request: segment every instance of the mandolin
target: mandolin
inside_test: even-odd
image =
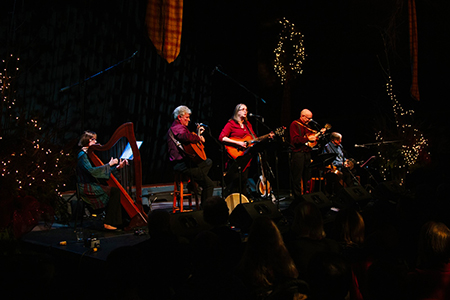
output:
[[[311,140],[306,143],[307,146],[311,148],[315,147],[317,145],[319,137],[327,130],[331,129],[331,125],[330,124],[326,124],[321,130],[317,132],[308,128],[312,133],[307,135],[309,140],[312,135],[314,137],[314,141],[311,141]]]

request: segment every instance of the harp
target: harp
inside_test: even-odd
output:
[[[129,122],[123,124],[119,127],[116,130],[108,142],[103,145],[94,145],[89,148],[88,155],[94,165],[97,166],[105,165],[102,161],[93,151],[108,151],[115,146],[118,141],[124,138],[127,139],[131,147],[133,154],[133,159],[132,161],[134,169],[134,174],[133,174],[135,185],[135,200],[130,196],[131,192],[126,190],[116,177],[112,173],[110,178],[107,182],[108,186],[117,187],[120,191],[120,195],[121,203],[127,213],[131,219],[129,226],[124,230],[129,230],[136,227],[146,226],[147,222],[147,216],[143,209],[142,200],[142,167],[140,154],[134,133],[134,127],[133,123]]]

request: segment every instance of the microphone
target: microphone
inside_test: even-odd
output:
[[[360,147],[365,148],[366,146],[365,145],[361,145],[355,144],[354,147],[356,148]]]
[[[309,121],[317,125],[319,125],[315,120],[311,119]]]
[[[251,117],[262,118],[262,116],[253,114],[254,113],[251,113],[247,114]]]
[[[199,123],[195,123],[197,127],[198,126],[199,126],[207,128],[209,126],[207,124]]]
[[[212,70],[211,75],[214,75],[215,71],[218,71],[219,69],[219,67],[218,66],[214,66],[216,67]]]

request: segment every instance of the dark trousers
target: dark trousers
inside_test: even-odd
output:
[[[208,158],[206,160],[201,162],[197,164],[189,160],[184,160],[176,162],[173,167],[174,171],[180,172],[188,176],[198,184],[202,188],[201,199],[202,203],[213,195],[214,187],[214,183],[208,175],[209,171],[212,166],[212,160]]]
[[[311,152],[293,152],[291,156],[291,160],[290,164],[292,180],[292,186],[294,199],[300,199],[301,195],[302,195],[306,192],[307,184],[311,177],[311,172],[310,168],[311,160]]]
[[[115,187],[111,187],[110,189],[109,196],[109,200],[106,206],[105,211],[105,216],[104,223],[110,225],[117,227],[118,226],[122,225],[122,208],[120,200],[120,192],[119,188]]]

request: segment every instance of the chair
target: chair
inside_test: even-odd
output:
[[[87,209],[88,214],[87,212],[88,217],[92,217],[96,219],[97,215],[104,215],[105,211],[105,209],[104,208],[98,209],[93,209],[89,204],[84,201],[80,193],[78,183],[79,182],[75,182],[76,188],[75,194],[70,197],[71,198],[76,195],[77,201],[75,207],[72,206],[72,213],[75,211],[74,229],[76,229],[78,224],[78,221],[80,218],[79,227],[83,227],[83,223],[84,215]],[[77,172],[75,167],[74,173],[77,175]],[[78,178],[78,176],[75,177]]]
[[[189,202],[189,211],[193,210],[192,209],[192,197],[196,198],[195,199],[195,205],[197,210],[199,210],[198,196],[198,192],[197,185],[191,178],[184,174],[180,172],[174,172],[174,181],[173,204],[173,213],[179,210],[181,212],[185,211],[183,205],[184,207],[184,198],[187,197]],[[186,182],[187,193],[184,192],[184,188],[185,186],[184,182]]]
[[[318,183],[319,185],[319,191],[321,188],[320,184],[325,180],[324,179],[323,177],[312,177],[309,182],[309,190],[308,188],[309,193],[314,193],[316,188],[316,183]]]

